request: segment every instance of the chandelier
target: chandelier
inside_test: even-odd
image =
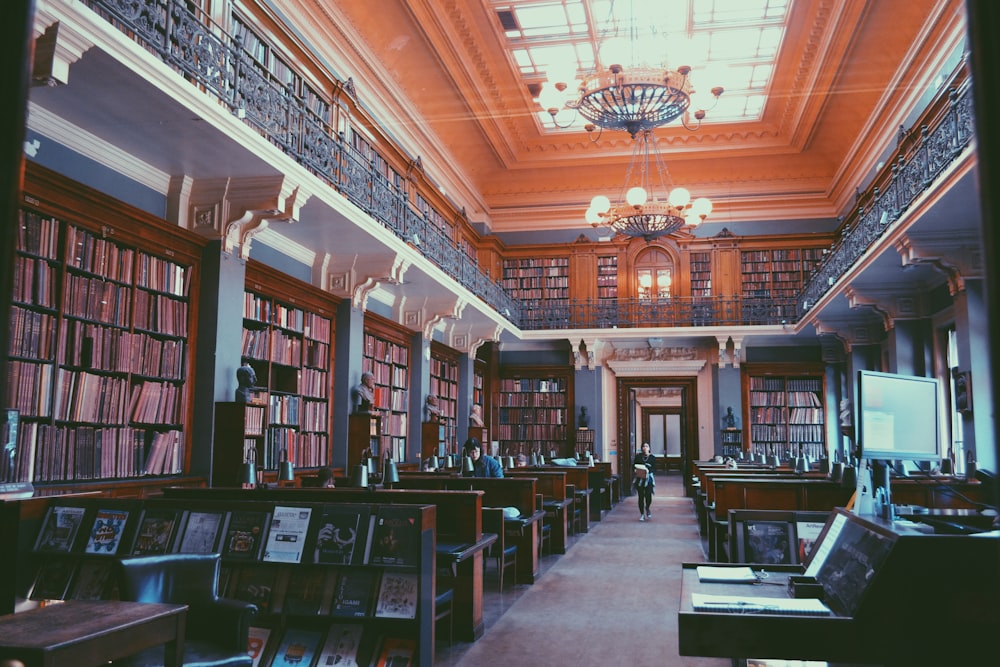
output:
[[[664,65],[651,65],[643,61],[649,53],[654,53],[662,47],[662,34],[656,34],[656,28],[649,27],[651,35],[641,36],[633,6],[629,3],[629,17],[613,20],[615,2],[611,2],[608,32],[602,36],[602,43],[616,44],[626,52],[605,55],[602,46],[602,58],[616,58],[606,71],[597,71],[584,78],[576,91],[577,97],[564,100],[567,82],[557,81],[552,83],[555,92],[549,91],[541,102],[557,127],[568,127],[573,119],[561,125],[557,117],[563,108],[573,110],[589,121],[585,128],[593,136],[594,129],[626,130],[634,140],[642,132],[673,122],[679,118],[686,129],[696,131],[707,113],[704,109],[691,110],[693,87],[689,76],[692,68],[686,65],[672,69]],[[711,88],[713,108],[725,90],[722,86]],[[627,67],[617,63],[628,61]]]
[[[593,227],[605,226],[618,233],[651,241],[684,228],[693,229],[711,213],[712,203],[706,198],[698,198],[692,201],[688,190],[680,187],[670,189],[669,173],[659,153],[651,129],[643,129],[637,136],[619,203],[613,204],[607,196],[598,195],[593,198],[585,218]]]

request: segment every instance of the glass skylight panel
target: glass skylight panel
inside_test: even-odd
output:
[[[692,8],[693,22],[695,27],[708,25],[761,23],[767,21],[784,20],[787,13],[788,0],[694,0]]]

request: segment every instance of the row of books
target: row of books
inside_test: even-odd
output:
[[[11,360],[8,363],[8,374],[6,382],[6,394],[8,398],[8,406],[18,410],[23,417],[46,417],[50,415],[52,378],[54,368],[53,364],[42,364]]]
[[[59,222],[51,218],[42,216],[35,212],[22,209],[19,212],[19,223],[16,227],[16,247],[18,251],[52,259],[57,258],[58,250]]]
[[[28,310],[15,305],[10,309],[10,337],[9,352],[11,357],[25,357],[33,359],[51,360],[55,338],[55,317],[49,313]]]
[[[124,283],[131,283],[133,278],[133,262],[135,253],[134,249],[122,247],[113,242],[98,236],[87,230],[70,225],[67,230],[67,262],[72,267],[113,280]]]
[[[137,289],[135,298],[134,315],[134,324],[136,328],[148,331],[153,331],[163,335],[178,336],[188,336],[188,303],[164,294],[155,294]]]
[[[168,382],[161,382],[145,380],[133,386],[130,402],[130,418],[133,423],[156,424],[180,424],[179,414],[180,402],[182,395],[182,387]]]
[[[442,380],[446,380],[452,382],[458,382],[458,368],[456,364],[449,360],[436,358],[432,356],[430,373],[432,378],[438,378]]]
[[[565,410],[549,408],[515,408],[501,407],[499,410],[499,422],[502,424],[531,424],[562,425],[565,417]]]
[[[303,358],[303,364],[315,368],[327,368],[329,364],[329,344],[312,340],[306,340]]]
[[[72,274],[67,276],[64,298],[64,311],[69,315],[124,327],[129,325],[130,316],[131,288],[126,285],[115,283],[101,279]]]
[[[300,390],[303,396],[320,399],[324,399],[328,397],[329,392],[330,374],[325,368],[321,369],[313,368],[302,368],[300,375]]]
[[[44,259],[16,256],[13,280],[13,301],[39,307],[54,308],[56,304],[56,288],[57,280],[56,269]]]
[[[355,623],[332,622],[328,627],[322,629],[289,627],[282,630],[256,626],[250,628],[250,654],[253,659],[253,667],[292,667],[337,665],[343,667],[406,667],[416,664],[416,641],[411,638],[391,636]]]
[[[60,360],[62,364],[79,368],[126,373],[130,372],[148,376],[157,376],[167,379],[180,379],[183,374],[185,343],[183,339],[162,339],[139,332],[133,333],[123,329],[74,319],[64,319],[61,324],[60,338],[62,342]]]
[[[379,338],[371,334],[365,334],[364,341],[364,356],[371,360],[376,362],[396,364],[407,367],[409,351],[408,347]]]
[[[502,441],[509,440],[522,440],[526,441],[537,440],[565,441],[566,437],[566,429],[565,425],[560,426],[548,425],[504,424],[498,424],[494,430],[494,436]]]
[[[141,287],[152,290],[167,293],[179,297],[186,297],[189,292],[190,273],[186,267],[179,265],[174,262],[141,252],[138,259],[138,277],[137,284]]]
[[[375,383],[379,385],[396,387],[405,389],[407,386],[407,378],[408,368],[404,365],[396,365],[385,362],[374,360],[366,360],[366,371],[372,373]]]
[[[415,566],[419,564],[420,547],[419,507],[400,505],[381,505],[374,510],[368,505],[335,504],[290,506],[280,505],[258,510],[185,509],[162,506],[146,507],[134,502],[108,500],[106,508],[103,503],[94,505],[54,504],[48,508],[34,545],[35,552],[48,554],[153,555],[172,553],[221,553],[225,562],[245,562],[330,565],[368,565]]]
[[[500,388],[501,392],[518,392],[533,393],[537,392],[542,393],[547,392],[562,393],[566,391],[566,382],[564,378],[549,378],[545,379],[537,378],[502,378],[500,381]]]

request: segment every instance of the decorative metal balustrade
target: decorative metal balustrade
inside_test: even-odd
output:
[[[975,135],[971,84],[967,79],[960,88],[949,90],[947,106],[932,129],[923,124],[915,137],[901,136],[900,148],[897,159],[859,200],[859,206],[842,227],[841,234],[814,272],[797,300],[797,320],[801,317],[825,295],[831,288],[885,233],[919,196],[930,188],[936,180],[972,141]]]
[[[193,12],[185,0],[84,0],[85,4],[260,133],[274,145],[339,192],[370,217],[419,250],[458,283],[523,329],[563,329],[568,328],[768,325],[783,324],[801,317],[842,276],[972,140],[974,134],[970,85],[952,93],[949,107],[932,130],[922,127],[914,149],[891,166],[891,175],[878,180],[858,202],[869,202],[859,206],[797,300],[785,301],[766,298],[715,297],[678,297],[654,302],[635,299],[566,301],[564,306],[513,299],[448,237],[413,206],[408,191],[391,183],[375,168],[374,162],[357,151],[296,93],[260,69],[239,42],[197,9]]]

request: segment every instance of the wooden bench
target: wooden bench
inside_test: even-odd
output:
[[[508,478],[532,478],[537,480],[536,491],[541,494],[543,499],[542,508],[546,515],[545,522],[552,526],[551,543],[552,553],[565,554],[568,547],[568,539],[571,524],[574,499],[568,486],[565,472],[546,469],[536,467],[511,470],[506,473]]]

